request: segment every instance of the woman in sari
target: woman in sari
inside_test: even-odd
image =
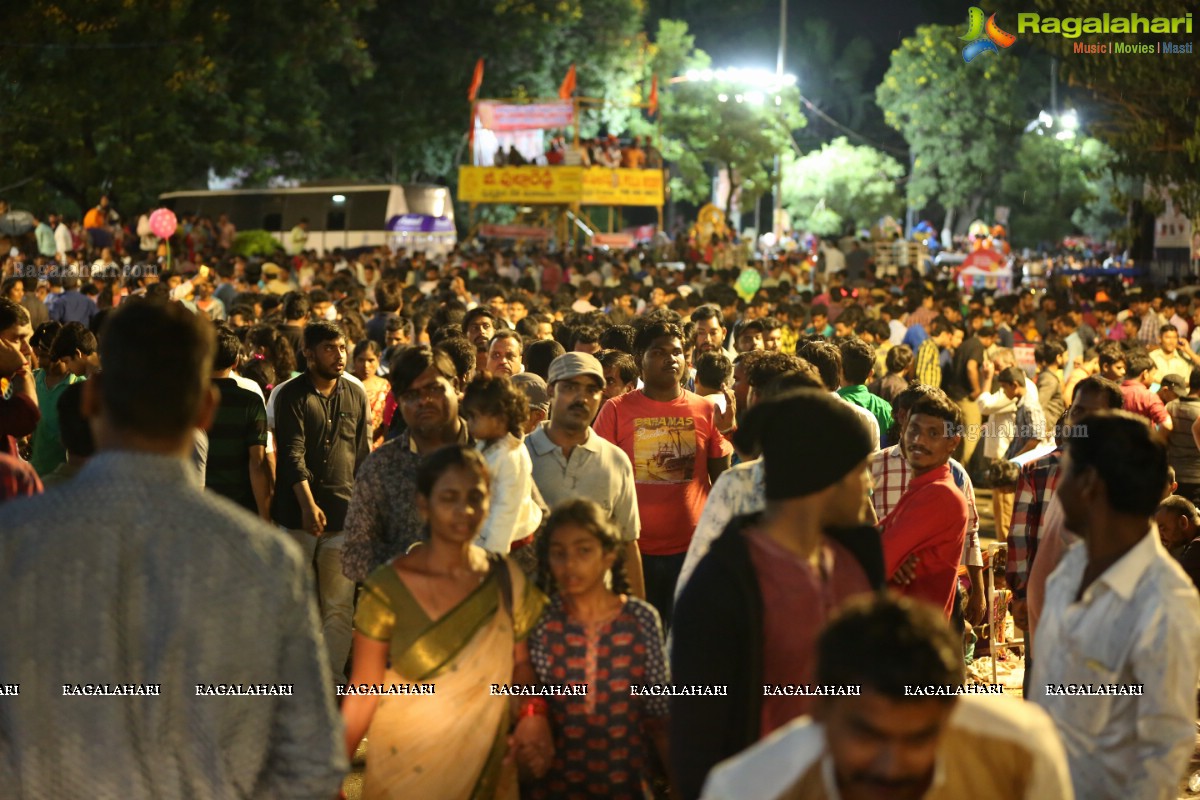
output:
[[[368,398],[368,405],[371,415],[372,435],[371,450],[383,443],[385,430],[384,419],[384,411],[391,387],[388,381],[377,374],[380,363],[381,352],[377,343],[369,339],[363,339],[354,346],[353,355],[353,374],[362,382]]]
[[[542,772],[549,766],[549,727],[546,717],[523,710],[510,739],[510,698],[490,693],[491,684],[537,684],[524,639],[539,617],[546,598],[504,559],[472,545],[488,512],[488,474],[483,458],[472,448],[454,445],[435,452],[422,464],[417,479],[417,507],[429,526],[429,540],[377,569],[366,581],[355,617],[352,676],[342,708],[348,756],[352,758],[365,733],[369,740],[363,800],[391,798],[436,798],[440,800],[516,800],[517,773],[508,746],[534,774]]]

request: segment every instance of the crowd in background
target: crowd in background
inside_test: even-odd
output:
[[[0,680],[23,688],[0,716],[0,781],[19,797],[70,796],[85,775],[97,796],[120,784],[133,796],[232,795],[234,787],[271,786],[287,797],[331,797],[366,737],[365,797],[645,797],[647,792],[685,797],[994,797],[1171,797],[1192,753],[1200,643],[1200,514],[1200,372],[1193,369],[1200,311],[1187,292],[1053,275],[1048,289],[969,293],[911,268],[880,276],[865,247],[760,263],[761,288],[741,295],[738,271],[712,267],[714,242],[674,241],[668,262],[647,251],[555,253],[468,242],[440,261],[401,249],[247,260],[199,221],[169,267],[130,275],[87,267],[42,278],[20,271],[50,254],[10,256],[0,286],[1,496],[41,495],[0,506],[0,596],[8,606]],[[1026,698],[911,697],[908,688],[964,685],[964,652],[987,624],[983,572],[988,568],[1009,587],[1012,617],[1027,636]],[[182,683],[188,696],[125,717],[122,700],[92,710],[44,690],[93,680],[99,684]],[[192,685],[255,685],[271,677],[296,688],[296,696],[246,712],[243,697],[203,701]],[[991,488],[996,539],[1008,544],[1006,564],[983,563],[975,484]],[[589,686],[587,694],[489,695],[489,685]],[[1140,696],[1063,697],[1065,685],[1141,686]],[[437,698],[345,693],[348,686],[427,686]],[[107,731],[103,743],[61,736],[55,720]],[[861,688],[857,696],[790,694],[786,687]],[[161,762],[143,744],[154,714]],[[635,695],[650,686],[696,689]]]

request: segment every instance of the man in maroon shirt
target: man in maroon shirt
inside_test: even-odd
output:
[[[1171,431],[1173,426],[1171,416],[1166,412],[1164,402],[1148,388],[1153,384],[1151,376],[1155,365],[1145,350],[1138,348],[1127,354],[1126,361],[1127,371],[1120,387],[1125,399],[1124,410],[1143,417],[1147,419],[1160,430]]]
[[[896,506],[881,522],[886,576],[893,576],[910,557],[916,556],[915,576],[907,584],[892,586],[899,593],[929,602],[943,609],[947,619],[951,616],[955,594],[955,584],[968,522],[968,508],[964,496],[956,487],[948,462],[961,439],[962,424],[961,411],[940,389],[915,402],[905,428],[905,457],[913,475],[909,487]]]

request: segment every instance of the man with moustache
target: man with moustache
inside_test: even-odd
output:
[[[940,390],[935,390],[913,403],[903,435],[905,440],[904,455],[913,476],[907,489],[891,512],[880,521],[886,574],[891,576],[914,557],[916,561],[912,580],[896,588],[900,594],[922,600],[942,609],[947,620],[952,614],[958,565],[961,559],[969,520],[967,500],[956,485],[948,463],[961,438],[962,419],[960,408]]]
[[[359,472],[346,516],[346,543],[342,558],[342,572],[351,581],[362,581],[378,566],[401,554],[424,537],[424,525],[416,506],[416,477],[422,458],[443,446],[453,444],[473,444],[465,422],[458,414],[459,383],[453,362],[445,352],[423,346],[405,349],[398,354],[388,377],[405,428],[402,433],[371,452]]]
[[[856,692],[817,697],[812,717],[801,717],[747,750],[713,768],[705,787],[702,800],[879,800],[886,797],[895,800],[1071,800],[1073,796],[1063,745],[1050,718],[1017,700],[1003,696],[953,695],[954,688],[963,686],[962,644],[932,607],[906,599],[878,596],[851,599],[823,632],[817,645],[816,685],[853,688]]]
[[[343,379],[347,359],[346,340],[339,327],[326,321],[316,321],[304,327],[303,341],[307,372],[281,387],[275,402],[275,427],[277,439],[277,486],[270,511],[274,521],[288,530],[315,569],[324,636],[335,681],[345,683],[344,669],[352,639],[354,584],[343,576],[341,566],[346,516],[356,473],[370,451],[370,413],[366,395],[362,388]]]
[[[638,539],[641,527],[632,465],[626,453],[591,430],[590,425],[603,400],[603,370],[596,358],[589,354],[573,352],[558,356],[549,367],[550,418],[527,436],[525,441],[532,460],[534,481],[547,505],[552,508],[569,499],[585,497],[597,503],[606,513],[610,523],[622,534],[625,573],[632,593],[644,599],[645,593]]]

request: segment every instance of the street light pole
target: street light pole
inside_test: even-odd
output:
[[[772,208],[772,228],[777,244],[782,234],[782,225],[781,156],[777,153],[774,159],[774,170],[775,174],[774,193]],[[780,0],[779,45],[778,49],[776,77],[779,85],[783,86],[783,78],[785,71],[787,24],[787,0]]]

